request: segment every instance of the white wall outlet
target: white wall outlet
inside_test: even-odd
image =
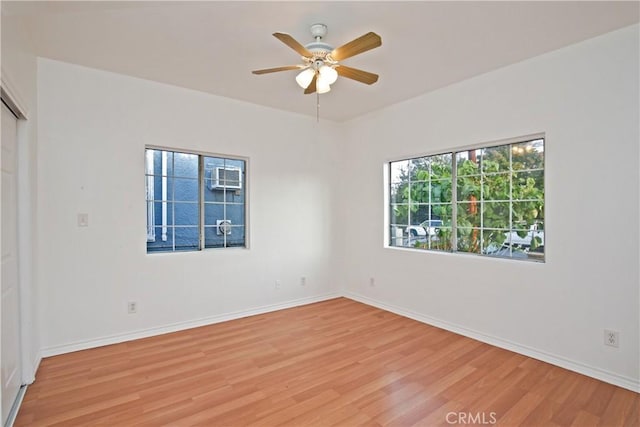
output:
[[[305,276],[302,276],[300,279],[300,285],[302,286],[306,286],[307,280]]]
[[[133,301],[131,301],[127,303],[127,309],[129,314],[133,314],[137,313],[137,302]]]
[[[276,280],[275,283],[275,287],[276,289],[280,289],[281,287],[281,282],[280,280]]]
[[[371,287],[375,287],[376,283],[375,284],[375,279],[374,277],[370,277],[369,280],[369,286]]]
[[[86,213],[78,213],[77,217],[77,221],[78,227],[88,227],[88,214]]]
[[[617,331],[604,329],[604,343],[605,345],[618,348],[619,346],[619,332]]]

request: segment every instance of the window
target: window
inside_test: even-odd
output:
[[[537,138],[513,143],[462,150],[422,157],[389,162],[389,246],[441,251],[458,252],[517,259],[544,261],[544,138]]]
[[[145,159],[145,170],[147,217],[147,252],[193,251],[207,248],[246,247],[246,161],[241,159],[147,148]]]

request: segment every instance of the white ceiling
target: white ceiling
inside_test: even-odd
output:
[[[251,74],[251,70],[299,63],[299,55],[272,36],[273,32],[287,32],[304,45],[312,40],[308,27],[314,23],[325,23],[330,31],[324,41],[336,47],[370,31],[378,32],[383,42],[381,47],[345,60],[343,64],[380,74],[380,80],[371,87],[342,77],[334,84],[330,93],[321,95],[321,116],[326,119],[343,121],[489,71],[592,37],[639,22],[639,2],[552,2],[544,1],[522,2],[377,2],[305,2],[171,2],[153,1],[131,2],[2,2],[2,12],[10,19],[21,19],[31,32],[36,53],[40,56],[171,84],[284,110],[316,116],[316,95],[304,95],[295,82],[295,70],[258,76]]]

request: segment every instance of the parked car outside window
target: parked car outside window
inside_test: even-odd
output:
[[[517,247],[530,248],[534,239],[536,240],[534,247],[544,247],[544,230],[539,228],[539,224],[532,224],[529,230],[525,236],[521,236],[524,230],[520,231],[520,235],[517,230],[513,230],[509,233],[505,233],[506,237],[505,245],[509,245]]]
[[[443,224],[441,220],[437,219],[433,219],[429,220],[426,220],[418,225],[411,225],[407,227],[405,231],[409,236],[414,238],[421,237],[425,237],[434,238],[437,234],[436,230],[438,227],[442,227]]]

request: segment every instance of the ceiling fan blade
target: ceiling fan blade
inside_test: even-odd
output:
[[[297,52],[301,55],[305,57],[311,57],[314,55],[290,35],[285,33],[276,33],[278,32],[272,34],[285,44]]]
[[[345,44],[333,50],[330,55],[333,60],[340,61],[345,59],[367,51],[374,48],[381,46],[382,42],[380,36],[372,32],[370,32]]]
[[[269,73],[282,71],[297,70],[304,68],[304,66],[300,65],[293,65],[289,66],[285,66],[273,68],[256,70],[252,71],[253,74],[258,74],[256,75]]]
[[[308,87],[305,89],[304,94],[310,94],[316,92],[317,72],[316,73],[312,79]]]
[[[359,69],[348,67],[343,65],[339,65],[335,67],[338,75],[358,81],[369,85],[374,83],[378,80],[379,76],[376,74],[365,71]]]

